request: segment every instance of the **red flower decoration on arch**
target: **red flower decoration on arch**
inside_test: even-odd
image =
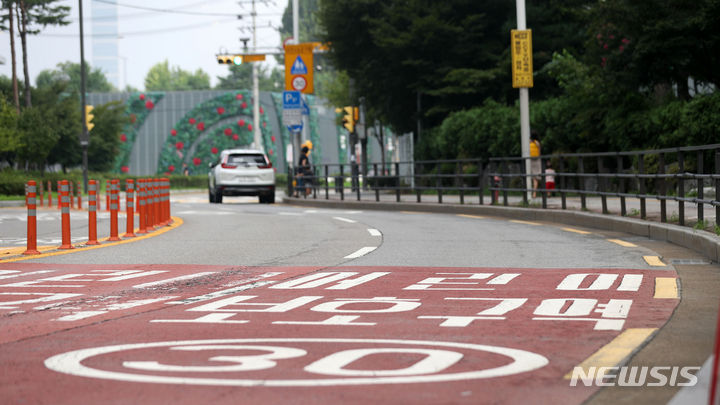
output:
[[[145,103],[145,107],[149,110],[152,110],[154,107],[154,103],[150,100],[149,100]]]
[[[127,141],[127,137],[126,134],[122,133],[120,136],[120,141],[124,143],[125,142]]]
[[[172,136],[176,136],[177,134],[177,130],[175,129],[171,129],[171,131],[170,132]]]
[[[274,143],[276,142],[276,138],[273,134],[271,137],[271,141]]]
[[[232,129],[230,128],[226,128],[224,129],[224,133],[227,137],[228,136],[232,135]]]
[[[237,134],[233,134],[232,139],[236,141],[240,140],[239,139],[239,136]]]
[[[184,143],[182,142],[177,142],[175,145],[176,149],[178,150],[182,150],[184,147]]]
[[[274,153],[272,149],[271,148],[268,152],[270,156],[271,154],[271,157]]]
[[[218,148],[216,147],[212,147],[211,149],[211,153],[216,154],[218,153]]]
[[[169,164],[168,169],[169,172],[173,172],[175,168],[174,165],[170,165]]]
[[[259,109],[260,114],[264,114],[264,110],[261,106]]]
[[[202,159],[197,157],[193,158],[193,164],[196,166],[200,165],[202,163]]]
[[[217,109],[217,113],[220,115],[222,115],[225,111],[224,107],[218,107]]]
[[[139,97],[140,100],[145,100],[145,96],[144,94],[140,94]]]
[[[247,128],[249,131],[252,131],[253,127],[251,126],[253,125],[248,123]]]
[[[247,104],[248,103],[244,102],[241,104],[241,107],[242,109],[246,109],[247,108]]]
[[[188,120],[189,124],[194,125],[196,122],[197,121],[193,118],[191,118]]]
[[[204,131],[205,127],[205,126],[204,122],[201,122],[197,124],[197,129],[201,131]]]
[[[129,171],[129,167],[127,166],[123,166],[122,165],[121,170],[124,173],[128,173]]]
[[[242,127],[245,126],[245,121],[242,119],[241,119],[237,121],[238,126]]]
[[[237,100],[241,100],[243,99],[243,95],[241,94],[237,94],[236,97]]]

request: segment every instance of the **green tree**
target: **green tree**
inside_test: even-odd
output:
[[[662,2],[649,2],[625,0],[611,0],[597,3],[593,10],[592,38],[587,44],[589,63],[602,66],[608,80],[617,81],[630,91],[642,91],[652,94],[660,90],[666,92],[674,85],[680,98],[689,99],[688,79],[692,78],[699,82],[712,84],[717,88],[720,84],[720,74],[717,67],[720,63],[720,25],[716,22],[720,11],[720,1],[716,0],[670,0]]]
[[[252,63],[244,63],[246,64],[235,65],[233,64],[229,66],[229,71],[228,75],[224,77],[218,76],[218,82],[217,89],[233,90],[240,89],[252,89]],[[276,68],[270,70],[266,65],[261,64],[258,69],[259,91],[277,92],[284,90],[284,77],[282,71]]]
[[[203,90],[210,89],[210,80],[208,74],[199,69],[192,73],[184,70],[176,66],[171,68],[168,61],[166,60],[153,66],[148,72],[145,78],[145,87],[146,91],[172,91],[195,90]]]
[[[49,25],[66,25],[70,22],[66,19],[69,15],[70,7],[57,5],[58,0],[15,0],[16,14],[18,21],[18,30],[21,40],[23,55],[23,66],[25,86],[25,105],[30,108],[31,104],[30,81],[28,63],[27,36],[37,34],[41,31],[39,27],[45,27]]]
[[[80,87],[81,77],[80,63],[66,62],[58,63],[56,69],[47,69],[40,72],[36,78],[36,87],[41,88],[51,86],[55,83],[65,83],[66,87],[64,91],[80,94]],[[99,68],[92,69],[86,61],[85,65],[86,87],[86,92],[111,92],[116,90]]]
[[[90,171],[110,171],[116,156],[119,150],[120,140],[120,133],[129,120],[125,114],[125,106],[119,102],[111,102],[106,104],[95,107],[93,111],[95,126],[90,134],[90,141],[88,147],[88,166]]]
[[[14,156],[15,152],[22,146],[21,137],[18,132],[17,125],[18,116],[14,108],[4,99],[0,97],[0,158],[5,157],[6,161],[10,156]]]
[[[19,133],[21,137],[22,146],[18,149],[17,154],[18,161],[25,164],[25,169],[34,169],[43,171],[46,165],[51,151],[59,139],[59,135],[54,130],[54,117],[48,116],[40,107],[27,107],[20,114],[17,125]]]
[[[47,164],[60,164],[64,173],[71,167],[81,165],[81,150],[79,142],[79,135],[82,129],[79,97],[74,93],[70,96],[65,93],[66,83],[62,82],[56,82],[37,89],[33,91],[36,107],[41,109],[51,124],[52,131],[57,138],[57,142],[53,146],[47,158]]]

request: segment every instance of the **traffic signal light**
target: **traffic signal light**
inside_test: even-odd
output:
[[[342,123],[345,128],[351,133],[353,133],[355,129],[355,122],[356,124],[355,113],[356,107],[347,106],[342,108],[343,116]]]
[[[85,121],[86,127],[88,132],[90,132],[94,126],[94,125],[91,121],[93,120],[94,116],[91,111],[95,108],[91,105],[86,105],[85,108]]]
[[[217,60],[219,64],[233,64],[238,65],[242,64],[243,60],[242,55],[222,54],[220,55],[215,55],[217,56]]]

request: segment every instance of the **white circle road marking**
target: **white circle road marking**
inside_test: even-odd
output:
[[[77,350],[53,356],[45,360],[45,366],[54,371],[77,376],[133,382],[194,385],[229,386],[305,387],[320,386],[421,383],[441,382],[502,377],[536,370],[548,364],[547,358],[538,354],[523,350],[494,346],[463,343],[388,339],[347,339],[325,338],[259,338],[255,339],[227,339],[174,341],[117,345]],[[242,344],[245,343],[350,343],[369,344],[376,349],[378,344],[384,344],[452,348],[492,353],[510,357],[513,361],[509,364],[489,369],[446,374],[426,375],[370,377],[349,378],[272,380],[234,379],[158,376],[101,370],[82,365],[83,361],[92,357],[121,351],[174,346],[226,344]]]

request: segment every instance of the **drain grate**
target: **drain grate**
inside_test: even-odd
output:
[[[705,259],[671,259],[670,262],[674,265],[706,265],[711,263],[711,262]]]

